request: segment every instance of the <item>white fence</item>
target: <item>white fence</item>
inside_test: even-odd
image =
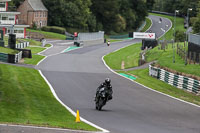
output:
[[[22,51],[17,54],[15,54],[15,63],[18,63],[22,58]]]
[[[20,43],[16,44],[16,48],[24,48],[28,47],[30,43],[28,42],[22,42],[24,43]]]

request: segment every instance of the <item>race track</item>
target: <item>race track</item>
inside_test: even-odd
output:
[[[129,41],[113,43],[108,47],[104,44],[100,44],[98,45],[85,47],[69,52],[50,56],[43,61],[38,67],[53,87],[60,100],[73,110],[79,110],[81,117],[113,133],[200,133],[200,108],[191,105],[171,98],[155,92],[117,75],[110,71],[104,64],[101,57],[113,51],[137,42],[142,40],[127,40]],[[113,88],[113,100],[109,102],[104,106],[102,111],[95,110],[94,97],[97,87],[106,77],[110,77]],[[158,37],[162,36],[164,33],[160,28],[164,29],[166,24],[171,28],[171,24],[169,20],[162,18],[162,24],[158,23],[160,17],[150,16],[152,20],[153,24],[150,30],[156,33]]]

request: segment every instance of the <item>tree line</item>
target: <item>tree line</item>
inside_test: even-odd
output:
[[[108,33],[118,33],[130,31],[134,30],[139,27],[144,20],[148,14],[148,10],[147,8],[152,6],[155,0],[42,0],[45,6],[48,10],[48,25],[53,26],[57,26],[64,27],[67,29],[73,28],[74,29],[79,29],[89,31],[97,31],[102,30]],[[17,7],[21,4],[19,3],[25,0],[12,0],[13,5]]]
[[[92,31],[97,31],[102,30],[106,32],[107,33],[118,33],[135,29],[144,21],[146,16],[148,15],[146,5],[147,7],[147,2],[144,0],[122,0],[124,1],[118,0],[51,0],[53,1],[46,0],[42,0],[45,6],[48,8],[49,12],[49,25],[55,25],[63,27],[67,28],[65,29],[72,28],[85,30]]]

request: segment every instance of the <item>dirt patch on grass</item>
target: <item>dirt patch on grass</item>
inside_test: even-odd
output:
[[[122,60],[121,67],[122,70],[125,69],[125,62],[123,61]]]

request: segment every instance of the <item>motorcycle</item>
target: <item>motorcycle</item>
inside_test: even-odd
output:
[[[96,98],[96,109],[100,111],[104,105],[105,105],[107,101],[107,96],[108,98],[107,94],[108,95],[106,92],[106,90],[104,87],[100,89],[97,94],[95,100]]]

